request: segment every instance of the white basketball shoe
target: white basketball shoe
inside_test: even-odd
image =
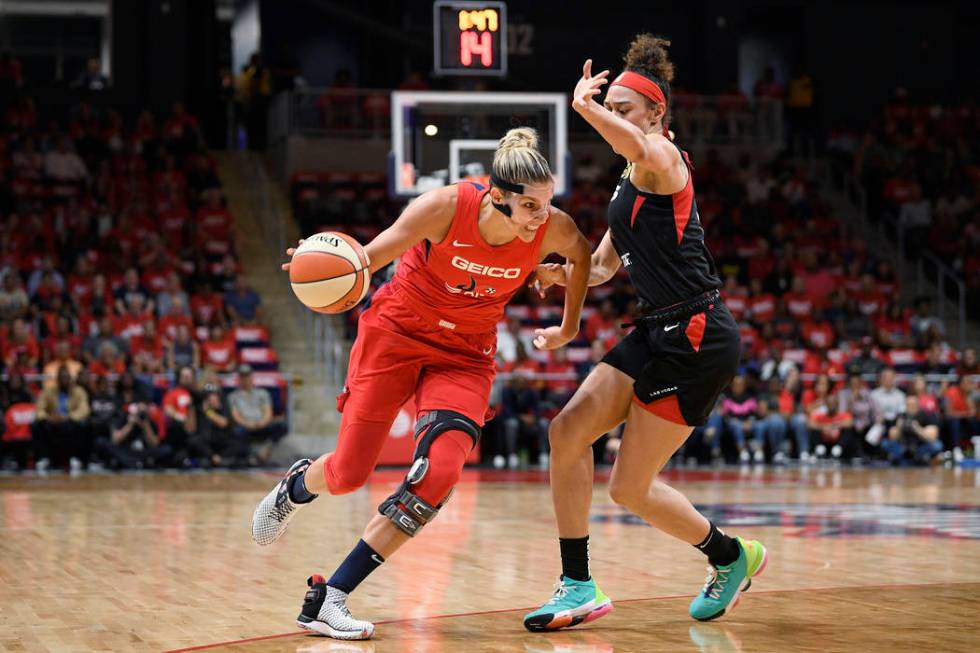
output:
[[[262,546],[266,546],[278,540],[285,531],[288,523],[303,504],[294,503],[289,496],[289,484],[294,477],[305,472],[313,461],[309,459],[302,459],[295,462],[286,473],[284,477],[258,504],[253,514],[251,525],[253,541]]]
[[[372,623],[355,619],[351,614],[347,606],[348,593],[327,585],[323,576],[315,574],[306,580],[309,588],[305,596],[301,612],[296,622],[299,627],[336,639],[347,640],[359,640],[370,639],[376,627]]]

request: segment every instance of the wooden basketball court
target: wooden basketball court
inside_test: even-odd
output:
[[[598,484],[593,515],[593,573],[617,606],[612,614],[584,627],[545,635],[527,633],[520,624],[523,611],[546,600],[560,568],[545,473],[468,472],[444,513],[356,591],[350,604],[355,615],[379,623],[374,641],[340,642],[305,634],[294,627],[309,573],[329,574],[354,543],[369,516],[402,478],[402,472],[378,472],[367,489],[341,498],[323,497],[296,517],[282,541],[265,549],[252,544],[248,527],[253,506],[278,478],[271,473],[0,478],[0,649],[7,651],[278,651],[438,653],[448,651],[483,652],[586,653],[668,651],[975,651],[980,649],[980,474],[973,470],[816,470],[672,471],[665,476],[728,531],[761,539],[769,548],[772,562],[732,614],[705,625],[691,620],[685,610],[706,575],[701,555],[636,521],[610,502]]]

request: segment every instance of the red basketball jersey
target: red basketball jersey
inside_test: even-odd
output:
[[[455,215],[446,237],[438,245],[425,240],[413,247],[400,258],[391,290],[409,302],[421,316],[433,319],[443,326],[464,333],[477,333],[493,330],[504,314],[504,308],[510,299],[526,282],[540,260],[540,246],[550,222],[546,222],[538,231],[533,242],[525,242],[517,238],[503,245],[491,246],[485,242],[478,229],[479,208],[488,189],[478,184],[463,181],[457,185],[458,193]]]

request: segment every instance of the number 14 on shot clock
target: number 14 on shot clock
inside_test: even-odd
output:
[[[507,35],[506,4],[502,2],[474,2],[447,0],[437,0],[433,7],[434,33],[434,72],[438,75],[472,75],[505,76],[507,71]]]

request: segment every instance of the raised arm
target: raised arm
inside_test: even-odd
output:
[[[662,134],[646,134],[638,127],[615,114],[620,107],[613,106],[611,111],[593,99],[601,92],[601,87],[608,82],[608,69],[592,77],[591,70],[592,62],[590,58],[584,64],[582,77],[574,88],[572,106],[610,145],[614,151],[638,166],[655,174],[669,170],[678,164],[680,156],[676,148]]]

